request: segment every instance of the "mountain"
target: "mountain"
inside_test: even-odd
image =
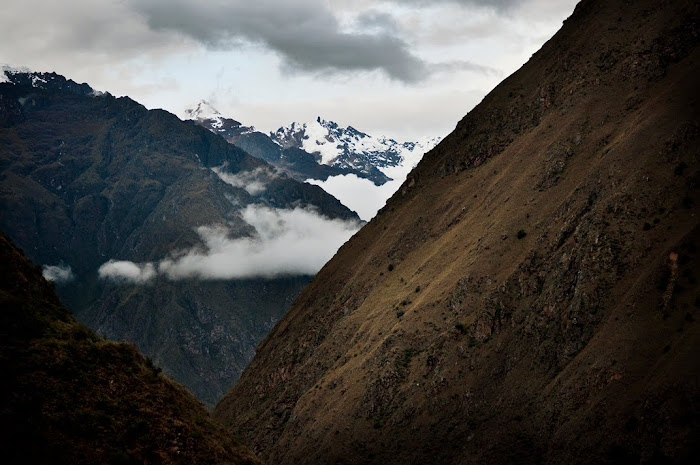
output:
[[[501,83],[459,122],[454,132],[427,154],[379,214],[338,251],[260,346],[240,380],[215,409],[215,416],[270,463],[460,464],[465,463],[696,463],[700,457],[700,340],[699,311],[700,183],[699,6],[692,1],[583,0],[558,32],[523,67]]]
[[[0,367],[3,377],[0,401],[3,461],[14,464],[60,464],[151,463],[176,464],[208,463],[215,464],[261,464],[250,451],[236,441],[212,420],[202,405],[190,393],[164,376],[151,360],[141,355],[133,345],[116,343],[99,338],[89,329],[75,321],[68,310],[59,302],[52,285],[43,278],[41,268],[34,265],[0,232],[0,327]]]
[[[275,133],[271,133],[271,137],[284,148],[292,148],[301,149],[313,154],[321,164],[342,168],[357,170],[366,174],[368,179],[372,180],[378,185],[383,184],[376,172],[383,173],[384,169],[397,167],[409,158],[418,158],[438,143],[441,138],[425,138],[418,142],[409,142],[399,143],[392,139],[384,137],[374,137],[357,130],[351,126],[343,127],[334,122],[324,120],[318,117],[315,121],[301,124],[293,123],[286,127],[279,128]]]
[[[258,342],[272,328],[310,278],[359,225],[357,216],[317,186],[300,183],[206,130],[161,110],[148,110],[132,100],[99,93],[54,73],[35,73],[3,67],[0,90],[0,227],[37,263],[44,265],[45,276],[56,281],[59,295],[80,321],[108,338],[135,343],[169,375],[192,391],[211,407],[233,383],[253,355]]]
[[[213,132],[222,135],[226,140],[253,155],[269,162],[281,171],[302,182],[311,179],[324,181],[333,176],[352,175],[372,181],[376,185],[382,185],[391,180],[389,168],[395,168],[417,159],[439,142],[439,138],[426,138],[418,142],[400,143],[385,137],[374,137],[350,127],[341,127],[336,123],[319,118],[311,123],[293,123],[267,135],[230,118],[226,118],[208,102],[202,100],[194,107],[185,111],[186,117]]]

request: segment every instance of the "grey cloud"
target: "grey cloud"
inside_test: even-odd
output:
[[[176,31],[212,48],[228,48],[243,40],[265,45],[279,54],[289,69],[311,72],[383,71],[391,78],[407,82],[415,82],[425,79],[430,73],[425,62],[411,52],[406,42],[384,30],[378,33],[351,33],[342,31],[339,21],[325,3],[314,1],[292,2],[270,1],[235,1],[213,4],[197,2],[192,0],[153,0],[149,1],[131,1],[130,6],[145,17],[150,27],[156,30]]]
[[[122,1],[108,0],[74,0],[59,2],[48,2],[41,0],[27,0],[20,2],[12,2],[0,9],[0,29],[4,41],[11,45],[6,50],[0,46],[0,53],[12,55],[12,48],[20,48],[24,54],[44,54],[75,55],[88,54],[110,60],[121,57],[126,58],[144,54],[144,51],[155,54],[166,53],[175,45],[173,34],[155,34],[134,11],[126,7]],[[8,39],[15,36],[14,42]]]
[[[451,61],[453,62],[438,63],[433,65],[435,72],[447,72],[470,71],[480,73],[480,74],[496,76],[502,73],[498,70],[491,67],[479,65],[466,61]]]
[[[357,27],[361,30],[375,32],[382,32],[394,35],[398,33],[399,29],[398,25],[394,17],[387,13],[371,10],[360,13],[355,20]]]
[[[523,0],[389,0],[389,3],[412,5],[425,7],[440,4],[454,4],[468,6],[473,6],[491,8],[498,10],[506,10],[523,3]]]
[[[74,69],[89,67],[92,74],[101,73],[106,77],[115,72],[131,74],[133,70],[114,63],[138,58],[149,62],[202,45],[214,49],[232,49],[248,44],[257,44],[278,54],[285,69],[297,72],[325,74],[379,71],[395,80],[410,83],[423,81],[435,71],[432,66],[414,52],[392,14],[367,8],[363,11],[343,10],[334,4],[320,0],[304,0],[292,2],[281,0],[198,2],[194,0],[79,0],[49,3],[38,0],[26,0],[0,10],[0,29],[6,37],[23,37],[19,46],[12,41],[0,42],[0,54],[13,63],[48,63],[49,70],[62,71],[56,64]],[[417,0],[404,0],[416,7],[423,3]],[[32,18],[30,34],[26,20]]]
[[[321,2],[239,1],[211,4],[188,0],[131,1],[132,8],[144,15],[150,27],[157,30],[175,31],[213,48],[228,48],[243,40],[265,45],[279,54],[289,69],[309,72],[382,71],[392,78],[407,82],[417,82],[428,76],[427,65],[411,52],[405,42],[385,31],[377,34],[343,32],[337,19],[331,10]]]

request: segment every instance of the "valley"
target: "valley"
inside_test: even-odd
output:
[[[525,64],[494,88],[444,138],[415,137],[411,143],[380,137],[321,118],[264,132],[222,114],[204,100],[187,110],[185,120],[55,74],[0,67],[0,240],[3,316],[1,339],[3,447],[16,463],[523,464],[686,464],[700,459],[700,274],[700,5],[691,0],[582,0],[557,32]],[[182,4],[164,14],[155,3],[133,11],[151,31],[186,34],[220,48],[244,39],[223,32],[232,22],[255,39],[246,51],[267,47],[290,75],[305,72],[317,81],[367,72],[419,89],[448,79],[441,72],[468,68],[488,75],[490,68],[466,61],[428,62],[394,34],[407,24],[424,35],[435,12],[475,11],[502,25],[524,24],[515,3],[445,2],[392,4],[351,17],[317,3],[323,28],[312,10],[271,3],[253,8],[223,3],[217,9],[250,14],[207,23],[212,29],[186,28],[207,15],[207,7]],[[380,38],[392,53],[380,66],[359,70],[341,59],[360,59],[365,41],[375,49]],[[313,68],[323,33],[344,53],[332,53],[329,67]],[[296,28],[275,20],[277,8],[251,32],[270,4],[304,19]],[[471,25],[455,26],[429,35],[433,45]],[[283,30],[285,47],[307,26],[300,50],[279,46],[277,33]],[[525,31],[493,28],[490,33],[526,38]],[[543,15],[546,10],[540,3],[528,5]]]

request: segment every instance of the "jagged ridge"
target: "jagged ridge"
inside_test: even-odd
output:
[[[324,120],[318,117],[316,121],[309,123],[293,123],[267,135],[224,116],[206,101],[201,101],[195,107],[184,111],[187,117],[213,132],[221,135],[231,143],[240,147],[255,156],[263,159],[294,178],[301,181],[309,179],[325,180],[332,176],[351,174],[368,179],[377,185],[382,185],[391,179],[384,170],[403,164],[412,163],[439,142],[440,138],[425,138],[417,142],[408,142],[400,143],[385,137],[376,138],[357,130],[351,126],[344,128],[334,122]]]

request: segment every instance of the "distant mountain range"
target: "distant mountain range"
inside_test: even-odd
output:
[[[390,169],[409,163],[415,164],[423,154],[439,143],[440,138],[425,138],[415,142],[400,142],[384,137],[373,137],[350,126],[341,128],[337,123],[320,118],[306,123],[293,123],[268,134],[260,132],[233,119],[227,118],[206,101],[200,101],[197,105],[185,111],[187,117],[255,156],[265,160],[297,180],[304,181],[311,179],[325,181],[328,177],[351,174],[370,180],[378,186],[391,180]]]
[[[358,216],[319,187],[299,182],[213,133],[159,109],[150,111],[127,97],[116,98],[53,73],[36,73],[3,67],[0,74],[0,226],[36,263],[44,264],[44,275],[55,282],[60,296],[77,318],[110,339],[134,342],[167,373],[186,386],[211,407],[234,382],[253,355],[258,342],[272,328],[310,278],[360,226]]]

